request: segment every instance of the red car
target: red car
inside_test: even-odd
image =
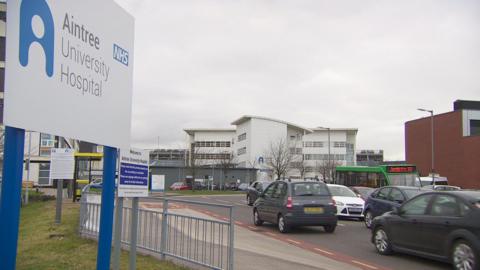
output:
[[[177,182],[173,183],[170,187],[171,190],[190,190],[191,188],[186,184],[182,182]]]

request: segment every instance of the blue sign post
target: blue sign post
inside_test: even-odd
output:
[[[104,153],[103,175],[102,196],[102,200],[101,209],[99,239],[97,257],[97,270],[109,270],[110,268],[112,237],[112,232],[114,208],[115,180],[116,164],[117,152],[116,148],[104,146]]]
[[[6,126],[5,128],[3,178],[1,193],[0,208],[0,260],[1,268],[5,270],[14,270],[16,267],[16,258],[19,223],[19,219],[21,199],[22,178],[23,170],[24,144],[25,130]]]

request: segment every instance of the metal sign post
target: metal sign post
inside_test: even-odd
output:
[[[114,231],[114,244],[113,265],[113,269],[115,270],[119,270],[120,268],[120,264],[121,242],[121,235],[123,224],[123,204],[124,200],[123,197],[118,197],[117,195],[116,204],[115,216]]]
[[[138,197],[134,197],[132,201],[132,210],[131,223],[130,246],[129,265],[129,269],[131,270],[135,270],[136,268],[136,252],[137,240],[138,218],[138,207],[139,199]]]
[[[5,131],[3,178],[1,193],[0,206],[0,261],[3,269],[8,270],[14,270],[16,266],[17,238],[18,238],[20,206],[23,168],[25,130],[6,126]]]
[[[109,270],[110,268],[111,253],[112,233],[113,219],[114,205],[115,183],[116,162],[117,152],[116,148],[105,146],[104,151],[103,177],[101,205],[99,239],[97,257],[97,270]]]
[[[56,208],[55,223],[58,224],[62,223],[61,222],[62,204],[63,198],[63,179],[57,179],[57,189]]]

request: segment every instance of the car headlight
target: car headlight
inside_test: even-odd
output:
[[[338,206],[344,206],[344,203],[342,202],[336,201],[335,205]]]

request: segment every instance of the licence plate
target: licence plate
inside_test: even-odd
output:
[[[364,210],[361,208],[348,208],[349,212],[354,213],[360,213]]]
[[[304,213],[309,214],[320,214],[324,213],[324,209],[321,207],[304,207]]]

